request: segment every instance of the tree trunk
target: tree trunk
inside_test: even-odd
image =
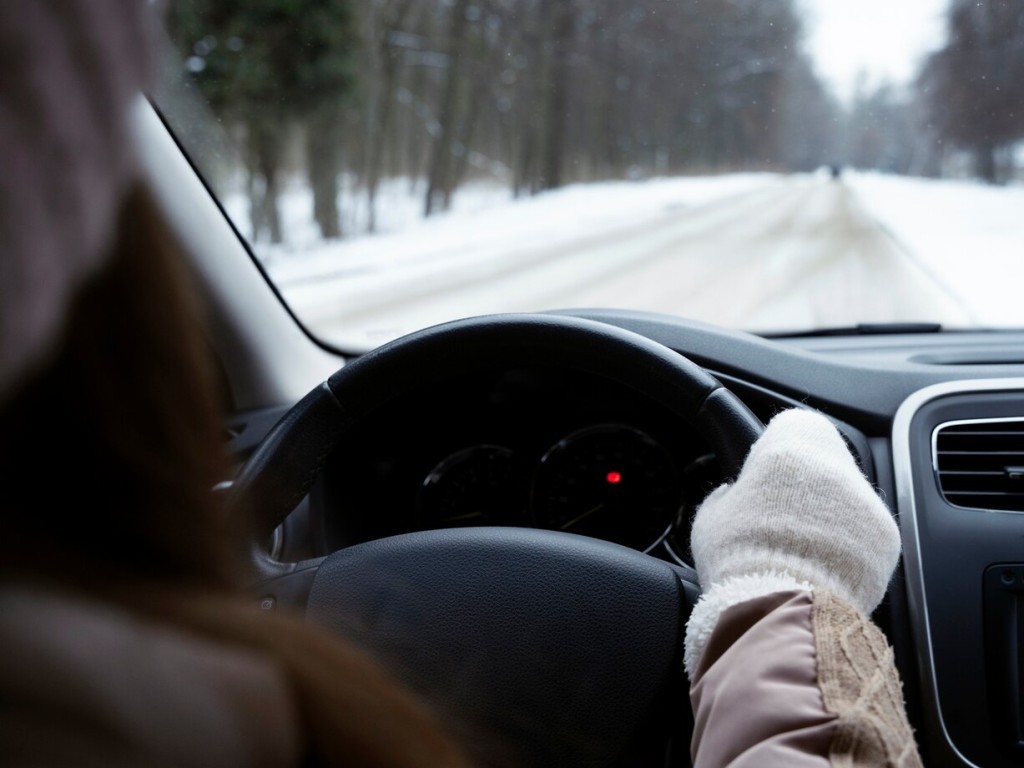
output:
[[[561,185],[569,74],[568,70],[569,46],[572,32],[573,16],[568,0],[560,0],[551,4],[552,49],[549,60],[549,79],[545,91],[545,105],[543,154],[541,162],[541,180],[540,185],[542,189],[555,189]]]
[[[974,150],[974,157],[975,171],[978,176],[987,183],[996,185],[999,181],[997,172],[996,153],[996,148],[991,144],[986,143],[976,146]]]
[[[342,234],[338,200],[340,191],[339,178],[341,171],[341,153],[339,124],[341,117],[341,109],[331,106],[318,109],[307,121],[306,148],[308,174],[313,196],[314,218],[324,239],[340,238]]]
[[[532,188],[534,156],[534,137],[533,132],[527,121],[521,129],[522,133],[519,143],[514,172],[513,192],[514,198],[519,198],[525,190],[532,192]]]
[[[452,156],[452,145],[454,141],[458,117],[459,87],[461,79],[461,62],[464,55],[467,22],[466,15],[468,0],[456,0],[451,12],[452,22],[448,48],[448,70],[437,117],[440,124],[440,133],[434,145],[428,176],[425,200],[424,215],[429,216],[445,204],[446,195],[445,191],[451,174]]]
[[[385,52],[385,62],[382,70],[379,99],[375,115],[374,125],[368,137],[367,159],[364,174],[368,206],[367,232],[376,232],[376,201],[384,158],[384,149],[390,129],[394,95],[395,72],[397,61],[390,53]]]
[[[280,163],[280,144],[283,140],[283,128],[278,124],[259,121],[253,121],[249,126],[250,162],[250,208],[254,242],[262,238],[266,232],[269,236],[271,243],[278,244],[283,241],[283,237],[278,204],[278,175]]]
[[[393,107],[396,96],[397,71],[400,53],[394,49],[389,40],[390,31],[401,28],[411,6],[412,0],[404,0],[388,10],[372,33],[374,41],[371,50],[374,60],[375,68],[379,73],[374,95],[368,114],[366,140],[366,160],[363,173],[366,191],[368,208],[367,231],[373,234],[377,228],[376,205],[379,184],[383,171],[385,148],[391,130]]]
[[[461,152],[454,156],[444,185],[443,198],[445,210],[450,208],[454,192],[465,176],[470,161],[471,147],[479,121],[480,109],[475,106],[482,104],[486,96],[490,81],[488,69],[482,66],[477,66],[468,99],[470,110],[460,121],[455,134],[455,140],[461,147]]]

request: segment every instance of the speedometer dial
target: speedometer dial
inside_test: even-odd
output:
[[[550,448],[541,460],[531,489],[531,508],[534,524],[539,527],[582,534],[620,543],[641,550],[648,550],[660,541],[668,529],[680,504],[680,486],[671,458],[665,448],[644,432],[622,425],[611,424],[592,427],[572,433]]]
[[[456,452],[439,463],[426,477],[420,490],[417,507],[420,526],[424,528],[441,528],[486,525],[521,525],[525,523],[526,495],[526,483],[512,450],[498,445],[479,445]]]

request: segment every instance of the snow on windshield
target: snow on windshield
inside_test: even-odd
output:
[[[998,0],[916,0],[887,19],[876,43],[828,44],[841,26],[850,37],[872,26],[817,0],[712,0],[698,4],[640,0],[415,0],[266,0],[258,4],[221,0],[177,0],[167,19],[174,50],[157,100],[287,300],[314,333],[345,348],[366,348],[428,324],[471,314],[605,305],[664,312],[756,331],[782,332],[868,322],[927,321],[955,327],[1024,324],[1009,289],[1024,228],[1019,170],[1024,122],[1024,9]],[[862,76],[854,73],[856,50],[865,51]],[[861,17],[878,3],[856,6]]]

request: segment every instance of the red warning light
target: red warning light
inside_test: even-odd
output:
[[[622,481],[622,476],[620,472],[614,471],[609,471],[606,476],[606,481],[610,484],[618,484]]]

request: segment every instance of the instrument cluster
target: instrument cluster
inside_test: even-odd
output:
[[[697,504],[722,478],[705,442],[683,418],[618,383],[578,371],[533,367],[501,369],[462,376],[417,390],[365,418],[331,454],[321,481],[311,491],[311,531],[319,554],[394,535],[432,529],[486,526],[530,527],[589,536],[688,563],[689,523]]]
[[[592,536],[647,552],[665,538],[683,503],[681,480],[668,449],[647,433],[628,425],[605,422],[568,433],[538,456],[525,454],[505,445],[485,444],[458,449],[439,462],[424,478],[417,497],[417,523],[420,528],[496,525],[528,526]]]

